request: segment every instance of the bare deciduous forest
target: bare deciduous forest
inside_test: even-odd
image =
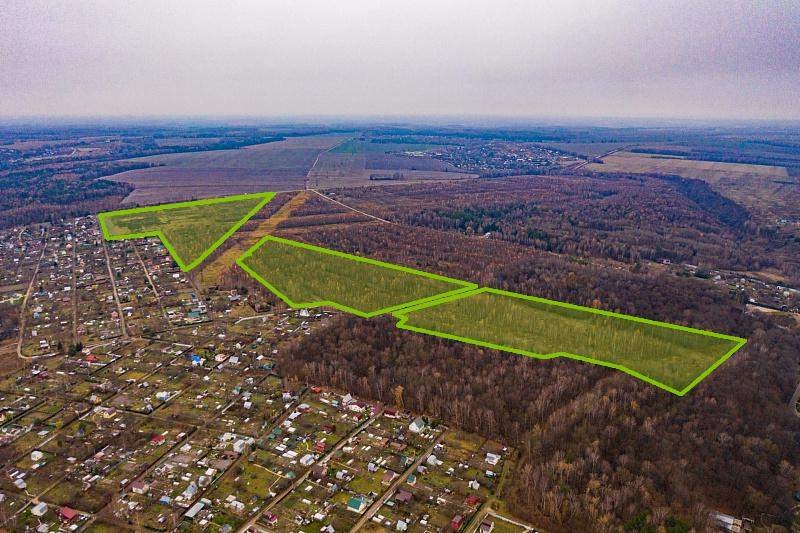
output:
[[[792,490],[796,474],[797,420],[786,404],[796,384],[798,337],[783,318],[749,313],[740,295],[701,277],[682,275],[649,260],[668,257],[710,265],[772,267],[791,276],[794,258],[754,252],[770,239],[751,226],[740,207],[697,184],[627,176],[596,179],[527,177],[496,182],[466,182],[448,187],[435,185],[341,191],[340,199],[401,224],[328,220],[318,226],[321,215],[343,213],[341,207],[321,198],[310,199],[278,232],[284,236],[504,289],[747,337],[748,344],[687,396],[681,399],[620,373],[569,360],[540,361],[396,330],[389,318],[365,320],[341,316],[322,332],[281,349],[280,363],[287,373],[312,383],[329,383],[390,404],[394,386],[404,386],[406,407],[428,412],[460,427],[501,438],[520,449],[518,471],[505,489],[522,517],[556,530],[626,529],[638,531],[687,524],[700,530],[708,528],[710,508],[741,516],[768,512],[776,523],[791,523]],[[527,234],[522,222],[553,237],[551,246]],[[793,249],[796,243],[783,243],[777,250]],[[232,270],[229,282],[240,279]],[[736,238],[741,247],[728,246]]]
[[[788,404],[797,383],[800,346],[796,316],[790,313],[798,304],[789,289],[800,285],[800,233],[790,210],[769,219],[725,195],[711,182],[687,177],[586,171],[579,161],[531,144],[553,139],[568,147],[571,133],[558,130],[529,131],[408,129],[377,132],[352,145],[375,151],[381,161],[410,160],[417,156],[391,152],[392,139],[429,152],[420,158],[483,177],[428,184],[389,180],[379,185],[280,194],[209,258],[196,283],[247,290],[257,314],[281,303],[232,262],[266,233],[511,291],[744,337],[749,343],[683,398],[621,373],[589,364],[559,359],[543,361],[399,330],[390,317],[361,319],[341,314],[308,335],[278,346],[278,369],[290,379],[334,387],[392,405],[397,386],[402,386],[406,408],[514,446],[517,451],[514,473],[503,483],[504,496],[518,516],[551,531],[699,531],[711,529],[710,512],[718,511],[786,529],[792,524],[797,486],[798,418]],[[166,145],[148,140],[112,140],[100,151],[74,161],[79,148],[101,148],[81,136],[65,145],[19,141],[6,145],[0,186],[7,192],[3,223],[46,222],[76,213],[112,209],[132,190],[119,179],[105,180],[105,174],[120,156],[197,150],[204,137]],[[223,135],[213,148],[230,148],[267,140],[267,129]],[[0,308],[0,339],[16,336],[17,307]],[[629,131],[609,130],[588,137],[589,144],[630,143]],[[794,187],[795,157],[777,160],[766,151],[758,162],[785,165],[789,172],[783,187]],[[39,157],[56,158],[54,175],[37,173],[48,166]],[[737,144],[714,156],[722,161],[736,158]],[[32,203],[21,199],[25,188],[37,190]],[[324,167],[316,169],[313,180],[325,183]],[[24,183],[16,182],[20,172],[31,172]],[[664,141],[641,134],[642,142]],[[86,164],[86,173],[67,173]]]

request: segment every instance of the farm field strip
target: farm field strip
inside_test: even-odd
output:
[[[397,318],[399,328],[540,359],[565,357],[620,370],[682,397],[745,344],[746,339],[697,329],[484,287],[469,283],[282,238],[266,236],[236,262],[291,307],[331,307],[363,317],[370,317],[390,313]],[[460,285],[455,291],[446,289]]]
[[[789,175],[786,167],[757,164],[721,162],[707,160],[687,159],[681,156],[668,156],[650,153],[629,152],[621,151],[602,158],[602,163],[590,163],[585,168],[593,172],[678,175],[687,178],[699,179],[706,182],[717,192],[754,212],[757,218],[771,220],[788,216],[797,216],[800,197],[800,184],[796,178]]]
[[[105,240],[121,240],[151,237],[159,237],[182,271],[189,271],[198,265],[275,196],[273,192],[264,192],[135,208],[99,213],[98,218]]]
[[[588,166],[590,170],[602,172],[659,173],[675,174],[687,177],[699,177],[713,184],[717,180],[726,177],[736,178],[746,176],[755,176],[771,178],[784,178],[788,176],[786,168],[766,165],[722,162],[690,159],[678,156],[667,156],[656,154],[628,152],[617,152],[603,158],[603,163],[593,163]]]
[[[541,359],[565,357],[617,369],[680,396],[684,395],[745,344],[746,339],[687,327],[489,288],[481,288],[466,294],[460,294],[434,302],[405,308],[394,313],[399,320],[397,327],[408,330]]]
[[[388,313],[407,306],[426,302],[477,288],[475,284],[413,269],[268,235],[264,237],[236,261],[241,267],[285,302],[292,307],[311,307],[328,306],[363,317],[371,317]]]

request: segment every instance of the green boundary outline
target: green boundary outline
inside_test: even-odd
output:
[[[619,370],[678,396],[684,396],[743,346],[748,342],[744,338],[628,315],[486,287],[480,287],[476,284],[415,269],[287,239],[266,235],[235,260],[238,265],[291,307],[330,307],[365,318],[391,313],[398,321],[395,327],[415,332],[545,360],[563,357]],[[622,365],[567,352],[558,352],[543,354],[493,343],[408,325],[409,313],[482,293],[492,293],[621,319],[733,341],[734,347],[717,360],[685,387],[679,390]],[[372,265],[400,271],[461,286],[461,288],[444,292],[366,313],[354,308],[328,300],[308,302],[294,302],[244,262],[265,242],[276,242]],[[189,271],[201,263],[275,196],[275,192],[261,192],[228,196],[103,212],[97,214],[104,238],[110,241],[158,236],[182,271]],[[223,203],[252,198],[263,198],[259,203],[237,222],[197,258],[187,265],[161,231],[157,230],[147,232],[111,235],[107,226],[107,219],[114,216]]]
[[[292,240],[266,235],[236,260],[237,264],[282,300],[288,305],[295,308],[318,307],[332,307],[365,318],[369,318],[388,313],[414,305],[418,305],[435,302],[443,298],[454,297],[465,292],[471,292],[478,288],[476,284],[430,273],[403,266],[345,253]],[[273,285],[267,281],[245,262],[252,254],[266,242],[276,242],[304,249],[327,254],[346,259],[399,271],[461,286],[460,288],[369,312],[365,312],[330,300],[324,300],[308,302],[295,302]]]
[[[275,192],[260,192],[189,201],[103,212],[97,214],[104,238],[109,241],[151,237],[158,237],[165,246],[182,271],[187,272],[196,267],[220,246],[235,232],[270,201],[275,197]],[[161,230],[148,231],[144,232],[113,235],[109,232],[106,221],[112,217],[137,213],[163,211],[176,208],[195,207],[248,199],[261,198],[263,199],[241,219],[237,222],[198,257],[187,265],[168,240]]]
[[[743,346],[748,342],[744,338],[613,312],[491,288],[410,268],[291,240],[267,235],[236,260],[237,264],[291,307],[330,307],[366,318],[391,313],[398,321],[395,327],[415,332],[545,360],[560,357],[572,359],[618,370],[679,396],[684,396]],[[409,313],[432,307],[451,301],[476,295],[481,293],[492,293],[636,322],[728,340],[735,343],[732,349],[715,361],[683,389],[677,389],[622,365],[567,352],[557,352],[549,354],[541,354],[521,349],[408,325]],[[281,243],[352,260],[462,285],[462,288],[367,313],[332,301],[294,302],[246,264],[245,260],[267,241]]]
[[[440,299],[433,302],[406,307],[393,313],[399,320],[396,325],[398,328],[471,344],[541,359],[552,359],[558,357],[564,357],[615,369],[628,374],[679,396],[683,396],[698,384],[729,358],[748,341],[744,338],[628,315],[536,297],[487,287],[483,287],[472,291]],[[622,365],[567,352],[557,352],[549,354],[541,354],[521,349],[417,327],[407,324],[410,313],[455,300],[476,295],[481,293],[490,293],[553,305],[565,308],[598,314],[671,329],[689,332],[732,341],[736,343],[733,348],[717,360],[685,387],[679,390]]]

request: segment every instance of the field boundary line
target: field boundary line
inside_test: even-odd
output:
[[[331,307],[364,318],[369,318],[390,313],[397,320],[396,327],[409,331],[544,360],[562,357],[618,370],[678,396],[684,396],[746,344],[747,340],[741,337],[625,314],[487,287],[480,287],[476,284],[415,269],[288,239],[267,235],[237,259],[237,264],[292,308]],[[495,294],[628,321],[678,331],[686,332],[729,341],[733,343],[732,348],[715,360],[687,385],[680,389],[669,385],[624,365],[564,351],[543,354],[515,347],[410,325],[410,313],[484,293]],[[396,270],[462,285],[461,288],[366,313],[331,300],[300,302],[294,301],[268,281],[245,262],[259,247],[268,242],[275,242],[372,265]]]
[[[312,245],[297,241],[266,235],[236,260],[237,264],[292,308],[331,307],[365,318],[369,318],[386,314],[412,306],[437,301],[444,297],[451,296],[473,291],[478,288],[477,284],[431,273],[395,264],[372,259]],[[265,279],[251,267],[245,261],[267,242],[274,242],[350,260],[419,276],[460,286],[460,288],[405,302],[373,311],[365,312],[331,300],[324,300],[305,302],[296,302]]]
[[[272,192],[259,192],[204,199],[117,210],[98,213],[97,217],[105,240],[124,240],[151,237],[156,237],[160,239],[182,271],[188,272],[200,264],[270,201],[275,197],[276,193]],[[192,207],[198,207],[258,198],[262,198],[260,202],[233,225],[209,247],[194,260],[186,264],[161,230],[150,231],[112,235],[107,227],[107,219],[130,214],[166,211],[173,209]]]
[[[417,304],[403,308],[392,313],[398,320],[396,327],[410,331],[517,354],[544,360],[562,357],[590,363],[618,370],[679,396],[683,396],[691,390],[742,347],[746,344],[747,340],[743,338],[685,326],[568,303],[486,287],[482,287],[466,293],[444,297],[432,302]],[[544,354],[509,346],[409,325],[410,313],[460,299],[477,295],[483,293],[496,294],[585,312],[681,331],[727,340],[734,343],[733,347],[726,353],[717,359],[685,387],[678,389],[620,364],[601,360],[586,356],[563,351]]]

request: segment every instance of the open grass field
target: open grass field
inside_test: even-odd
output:
[[[166,154],[136,158],[125,161],[148,163],[151,167],[121,172],[106,179],[133,185],[135,189],[123,200],[123,204],[148,205],[262,191],[298,191],[307,187],[320,188],[358,187],[429,181],[448,181],[476,177],[475,174],[459,172],[454,167],[430,158],[386,155],[385,151],[420,148],[425,145],[368,143],[352,140],[348,134],[325,134],[288,138],[284,140],[229,150],[213,150]],[[390,174],[396,171],[403,172],[403,181],[375,181],[369,179],[373,173]]]
[[[182,270],[186,271],[190,270],[199,264],[273,197],[274,193],[257,193],[189,202],[185,202],[107,212],[97,214],[106,240],[120,240],[155,236],[160,238]]]
[[[314,165],[318,155],[347,139],[348,135],[313,135],[300,137],[291,137],[281,141],[249,146],[240,149],[203,151],[167,154],[136,158],[129,161],[149,163],[152,167],[124,172],[107,178],[112,180],[131,184],[136,188],[122,203],[145,205],[235,194],[252,193],[266,190],[277,191],[298,190],[304,188],[307,174]]]
[[[776,166],[693,160],[680,157],[622,151],[603,158],[603,164],[594,163],[587,166],[588,170],[599,172],[617,172],[655,174],[669,174],[704,180],[717,192],[739,203],[755,213],[772,219],[782,216],[800,216],[800,180],[789,176],[786,167]]]
[[[329,306],[364,317],[369,317],[390,312],[400,307],[437,298],[449,293],[475,288],[474,284],[394,265],[267,235],[236,262],[292,307],[308,307]]]
[[[780,179],[788,176],[786,168],[773,166],[693,160],[681,157],[621,151],[603,158],[603,164],[596,163],[588,166],[590,170],[609,172],[653,173],[681,175],[685,177],[703,179],[713,185],[726,178],[757,176]]]
[[[298,193],[281,193],[274,198],[268,208],[275,211],[266,218],[252,219],[237,231],[219,248],[219,252],[212,255],[201,267],[198,277],[201,283],[206,286],[220,284],[220,277],[228,268],[236,263],[236,259],[257,243],[260,238],[264,235],[272,234],[278,226],[290,216],[292,212],[304,203],[312,193],[308,191],[302,191]]]
[[[427,157],[416,157],[401,155],[392,155],[373,149],[373,145],[387,149],[403,146],[413,147],[422,145],[404,145],[361,143],[353,145],[354,141],[349,141],[319,155],[317,161],[308,174],[309,186],[317,188],[380,186],[439,181],[450,181],[475,178],[477,174],[463,172],[449,164]],[[370,180],[371,175],[391,175],[395,173],[402,175],[399,180]],[[372,151],[347,151],[348,147],[353,150],[365,145],[371,147]]]
[[[745,343],[744,339],[624,315],[485,288],[432,303],[406,308],[394,314],[401,319],[397,327],[543,359],[562,356],[618,369],[679,395],[687,392]]]
[[[487,288],[478,289],[476,285],[268,235],[236,262],[292,307],[330,306],[365,318],[391,312],[399,319],[398,328],[542,359],[566,357],[617,369],[678,395],[684,395],[745,344],[745,339],[616,313]]]

